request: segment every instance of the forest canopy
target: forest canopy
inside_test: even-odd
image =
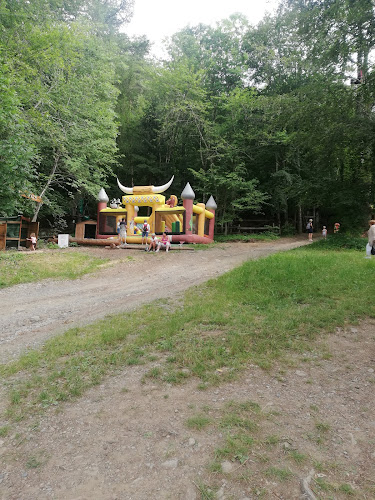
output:
[[[302,230],[305,218],[313,215],[327,225],[339,220],[345,228],[361,228],[373,214],[375,161],[374,106],[375,79],[374,74],[375,16],[373,0],[282,0],[274,16],[267,15],[257,26],[252,26],[244,16],[237,14],[212,26],[201,24],[176,32],[168,42],[166,61],[149,58],[149,43],[146,37],[128,38],[125,24],[131,19],[133,3],[126,0],[0,0],[0,216],[10,216],[22,213],[57,231],[67,230],[82,217],[95,217],[96,198],[101,186],[113,197],[119,197],[116,176],[126,185],[162,184],[175,174],[172,190],[178,197],[187,182],[191,183],[198,198],[206,201],[213,194],[218,206],[217,225],[224,230],[243,219],[259,217],[278,225],[285,231]],[[42,198],[42,204],[21,196],[31,192]]]

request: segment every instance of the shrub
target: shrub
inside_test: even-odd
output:
[[[364,251],[367,242],[366,238],[355,236],[348,234],[334,234],[329,236],[328,236],[326,240],[323,239],[315,243],[311,246],[309,248],[313,250],[320,250],[324,249],[331,250],[341,250],[345,249],[356,250]]]
[[[52,242],[48,242],[47,244],[47,248],[50,249],[56,249],[60,248],[57,243]]]

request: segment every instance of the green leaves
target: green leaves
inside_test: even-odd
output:
[[[0,62],[0,170],[1,174],[0,193],[0,214],[4,216],[14,215],[14,211],[22,206],[20,193],[29,188],[33,175],[33,171],[30,165],[30,161],[34,154],[33,147],[28,141],[30,135],[27,125],[23,119],[21,105],[18,97],[13,87],[15,80],[14,76],[5,63]]]

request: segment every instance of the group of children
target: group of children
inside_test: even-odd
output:
[[[146,251],[150,252],[151,251],[159,252],[160,248],[165,248],[167,253],[171,247],[171,243],[166,233],[163,233],[161,239],[156,237],[155,233],[151,233],[150,244],[148,247],[147,245],[147,239],[149,235],[150,230],[150,226],[145,218],[142,228],[142,239],[141,241],[142,245],[146,244]],[[120,244],[123,249],[127,245],[126,240],[127,235],[126,228],[126,221],[123,217],[119,223],[118,222],[117,233],[119,234]],[[133,217],[130,223],[130,234],[134,234],[135,225]]]
[[[167,234],[164,232],[162,235],[161,239],[157,238],[154,232],[151,235],[151,239],[150,244],[147,249],[147,252],[153,251],[158,252],[161,248],[165,248],[166,252],[168,252],[171,246],[171,244]]]

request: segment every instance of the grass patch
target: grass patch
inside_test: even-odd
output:
[[[186,423],[187,427],[192,429],[199,430],[200,430],[208,426],[211,422],[210,418],[204,415],[197,415],[187,419]]]
[[[30,457],[29,457],[26,463],[26,468],[31,469],[37,468],[41,466],[42,464],[42,463],[37,457],[33,456],[32,456]]]
[[[100,383],[105,375],[115,372],[125,366],[148,363],[157,356],[167,360],[155,368],[151,368],[145,378],[173,383],[181,383],[191,376],[198,378],[200,390],[234,379],[250,362],[267,369],[290,351],[303,352],[322,331],[358,321],[362,316],[374,316],[373,300],[375,283],[365,278],[375,270],[375,262],[363,258],[363,252],[347,251],[338,253],[327,250],[315,250],[313,244],[306,248],[281,253],[256,261],[251,261],[205,285],[187,292],[179,308],[160,307],[159,301],[128,315],[113,316],[85,327],[72,329],[50,340],[41,348],[23,355],[19,360],[0,367],[0,373],[8,380],[9,396],[9,414],[12,420],[21,420],[24,416],[81,395],[88,388]],[[242,429],[252,424],[227,416],[233,428]],[[69,255],[56,253],[53,258],[56,266],[56,258]],[[248,410],[254,415],[259,410],[254,406]]]
[[[215,500],[216,496],[215,489],[211,488],[207,485],[201,482],[200,482],[195,485],[198,489],[200,496],[200,500]]]
[[[215,235],[215,242],[219,243],[228,242],[250,242],[257,241],[274,240],[280,238],[278,228],[274,228],[274,231],[271,226],[270,229],[261,233],[242,234],[220,235]]]
[[[293,475],[291,471],[288,469],[272,467],[269,467],[266,471],[266,476],[281,481],[285,481],[291,479]]]
[[[304,463],[307,459],[307,455],[301,453],[296,450],[290,450],[289,452],[289,456],[295,463],[299,465]]]
[[[324,433],[329,431],[331,427],[330,426],[328,423],[320,422],[316,422],[315,425],[316,429],[320,432]]]
[[[8,435],[10,427],[8,426],[3,426],[1,427],[0,428],[0,437],[6,437]]]
[[[0,288],[11,286],[22,283],[35,282],[50,278],[57,279],[75,279],[83,275],[94,271],[101,265],[109,260],[106,259],[95,258],[83,253],[71,253],[58,251],[54,252],[37,253],[25,255],[19,252],[0,252]]]

